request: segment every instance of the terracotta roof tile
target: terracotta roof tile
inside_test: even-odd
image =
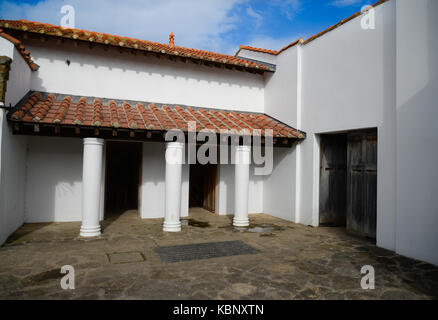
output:
[[[269,54],[276,55],[280,52],[275,50],[270,50],[266,49],[253,47],[244,45],[240,45],[240,49],[239,50],[236,54],[236,57],[240,51],[241,50],[243,49],[258,52],[265,53]]]
[[[60,123],[66,118],[71,101],[71,97],[67,96],[62,101],[56,113],[55,117],[53,121],[55,123]]]
[[[74,119],[73,124],[77,125],[81,125],[84,121],[84,115],[86,104],[86,99],[84,98],[80,98],[76,107],[76,109],[73,116]],[[73,110],[73,108],[69,109],[72,110]]]
[[[208,129],[216,133],[224,131],[234,134],[246,130],[252,134],[256,130],[261,130],[264,135],[266,130],[272,129],[274,137],[301,139],[305,138],[305,134],[274,119],[264,114],[239,112],[216,109],[207,109],[164,105],[160,107],[154,104],[133,103],[95,98],[91,103],[87,102],[92,100],[82,97],[74,99],[70,96],[62,96],[57,98],[54,94],[48,94],[35,92],[23,102],[18,110],[9,115],[11,120],[20,122],[64,125],[93,127],[102,128],[165,131],[179,129],[185,132],[189,131],[188,122],[195,121],[197,131]]]
[[[23,20],[0,20],[0,26],[4,29],[13,30],[21,32],[44,34],[50,36],[65,38],[121,47],[130,48],[138,50],[154,52],[155,53],[194,59],[207,62],[212,62],[225,65],[243,67],[248,69],[264,71],[270,71],[269,67],[263,64],[243,59],[233,56],[208,51],[176,46],[173,44],[166,44],[126,37],[76,29],[64,28],[50,24]]]
[[[29,51],[27,51],[18,39],[16,39],[3,31],[4,30],[0,29],[0,36],[14,44],[16,48],[26,62],[29,66],[32,71],[34,71],[38,70],[39,66],[31,59]]]

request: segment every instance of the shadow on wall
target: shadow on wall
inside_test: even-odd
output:
[[[271,174],[265,177],[264,181],[263,194],[264,199],[263,204],[264,213],[280,218],[292,221],[294,220],[295,210],[294,203],[295,205],[295,156],[294,158],[295,147],[290,148],[274,148],[273,158],[273,169]]]
[[[403,50],[399,68],[401,64],[403,78],[397,79],[404,85],[398,87],[399,100],[397,108],[397,248],[399,253],[438,265],[438,235],[436,231],[438,227],[438,201],[435,193],[438,188],[438,172],[435,167],[438,162],[438,140],[436,120],[438,116],[438,109],[436,104],[438,88],[438,44],[435,39],[438,31],[438,22],[435,16],[438,11],[438,2],[430,0],[424,12],[427,16],[427,25],[420,24],[420,28],[424,27],[424,33],[416,34],[418,43],[425,46],[421,51],[412,49]],[[410,70],[414,67],[415,71],[412,77]],[[418,83],[425,84],[418,88]],[[398,44],[404,48],[405,44]]]
[[[0,110],[0,135],[1,139],[0,148],[0,166],[1,164],[0,173],[0,245],[13,232],[23,224],[24,218],[24,205],[25,173],[26,141],[26,137],[20,137],[12,135],[12,129],[5,118],[2,110]]]
[[[235,166],[232,164],[222,164],[218,166],[219,173],[218,176],[217,201],[217,214],[223,214],[234,215],[235,205]],[[249,191],[248,208],[249,214],[263,213],[263,185],[264,176],[258,176],[254,174],[254,167],[252,164],[249,170]]]
[[[81,221],[81,201],[82,183],[82,162],[83,154],[82,139],[51,137],[29,137],[28,144],[26,180],[25,209],[25,222]]]
[[[40,75],[40,70],[36,70],[38,71],[34,71],[31,76],[31,89],[32,91],[36,91],[47,92],[47,90],[43,83],[43,81]]]
[[[142,219],[149,218],[159,218],[164,217],[165,199],[165,144],[158,142],[144,142],[143,145],[142,161],[141,178],[142,176],[141,185],[140,214]]]
[[[219,176],[221,180],[219,182],[226,191],[225,193],[225,197],[222,197],[222,200],[219,196],[218,201],[222,201],[222,208],[224,208],[221,213],[231,214],[230,215],[234,214],[235,194],[235,166],[232,164],[223,164],[219,166],[219,171],[220,175]]]

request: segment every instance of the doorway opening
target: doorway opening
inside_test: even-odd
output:
[[[106,143],[106,170],[105,193],[105,218],[123,213],[127,210],[138,210],[141,160],[141,155],[142,147],[141,143],[133,142],[115,142],[111,141]]]
[[[191,164],[190,167],[189,190],[189,208],[202,208],[216,214],[217,182],[218,164],[209,164],[203,165],[196,163],[198,164]]]
[[[345,227],[348,233],[376,240],[377,184],[377,129],[369,129],[333,134],[326,134],[320,135],[320,187],[319,210],[319,224],[327,226]]]

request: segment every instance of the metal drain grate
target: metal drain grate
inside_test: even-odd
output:
[[[234,241],[216,242],[172,246],[162,247],[158,247],[153,250],[160,256],[161,260],[165,262],[174,262],[196,260],[238,255],[251,254],[259,253],[259,251],[239,240]]]

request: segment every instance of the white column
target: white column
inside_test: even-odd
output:
[[[165,185],[165,218],[163,227],[163,231],[170,232],[176,232],[181,231],[180,213],[181,207],[182,170],[183,155],[184,149],[184,143],[178,142],[170,142],[166,144],[165,162],[166,160]]]
[[[249,181],[250,150],[251,150],[250,146],[240,145],[242,146],[236,146],[235,161],[235,212],[233,221],[233,225],[238,227],[242,227],[249,226],[248,209]]]
[[[101,190],[102,167],[103,153],[103,148],[104,140],[96,138],[84,138],[83,167],[82,192],[82,225],[80,231],[80,236],[87,237],[97,236],[101,234],[100,227],[100,212]]]

